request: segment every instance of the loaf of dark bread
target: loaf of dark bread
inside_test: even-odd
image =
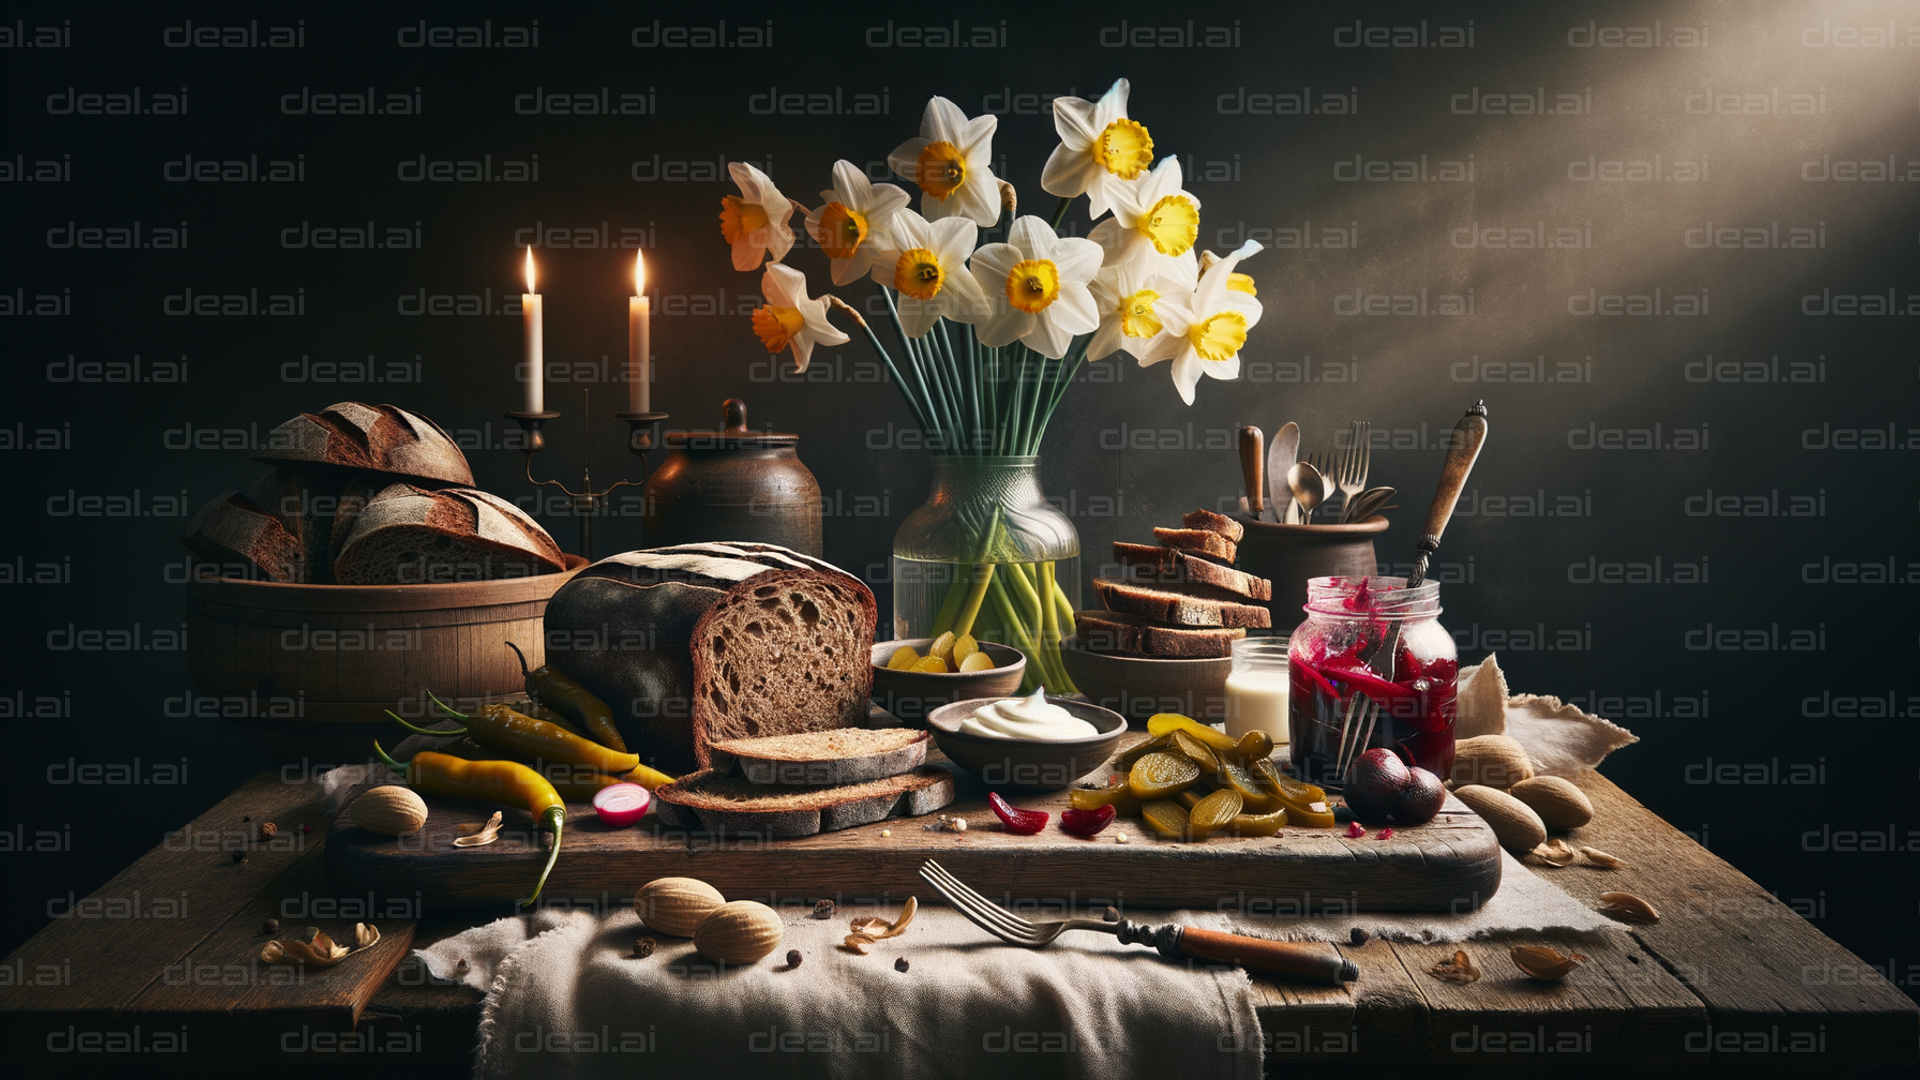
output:
[[[1118,612],[1088,610],[1075,612],[1076,634],[1080,647],[1092,652],[1162,659],[1215,659],[1230,656],[1232,643],[1246,636],[1246,629],[1238,627],[1180,627]]]
[[[1115,560],[1128,569],[1127,580],[1137,583],[1188,582],[1208,585],[1251,600],[1267,601],[1272,599],[1272,582],[1178,549],[1154,545],[1113,542]]]
[[[704,770],[654,790],[656,811],[662,823],[670,827],[778,839],[805,836],[877,822],[887,818],[926,815],[950,804],[956,795],[951,773],[936,766],[923,766],[907,773],[854,785],[792,788],[761,786],[741,777],[728,777]]]
[[[191,519],[181,542],[201,561],[214,565],[213,574],[279,582],[301,582],[305,564],[299,538],[290,535],[274,515],[245,494],[230,491],[204,504]]]
[[[627,745],[656,767],[676,775],[706,766],[708,741],[857,725],[864,721],[871,682],[870,645],[877,611],[870,589],[830,563],[773,544],[709,542],[625,553],[595,563],[581,571],[549,600],[545,617],[547,663],[584,684],[611,707]],[[803,621],[788,591],[753,597],[754,579],[771,572],[787,575],[779,580],[814,583],[799,591],[818,608],[822,626],[832,624],[832,636],[821,633],[812,645],[784,636],[787,625],[776,612],[784,609],[789,617]],[[800,653],[769,654],[737,640],[721,645],[716,653],[711,637],[765,641],[744,629],[759,601],[775,600],[774,608],[758,608],[780,624],[784,641],[801,642]],[[816,698],[793,716],[781,712],[780,698],[759,688],[761,677],[779,694]],[[706,624],[709,610],[728,597],[745,596],[748,603],[728,605],[728,618]],[[738,645],[728,667],[727,649]],[[720,688],[720,703],[708,691]]]
[[[1154,537],[1161,545],[1206,556],[1227,563],[1233,562],[1237,553],[1237,544],[1220,533],[1207,529],[1176,529],[1155,527],[1153,531]]]
[[[425,584],[524,577],[564,570],[565,560],[557,545],[539,524],[511,503],[476,489],[455,487],[432,491],[398,482],[377,493],[357,515],[333,565],[334,583],[353,585]]]
[[[1255,628],[1271,627],[1271,614],[1266,607],[1237,602],[1232,595],[1205,585],[1182,583],[1148,586],[1109,579],[1095,579],[1093,585],[1104,606],[1109,610],[1173,625]]]
[[[400,478],[411,478],[465,486],[474,484],[472,473],[458,445],[444,430],[427,418],[390,405],[375,406],[356,402],[339,402],[316,414],[301,414],[275,428],[268,436],[266,447],[254,455],[255,460],[276,463],[296,463],[362,470]]]

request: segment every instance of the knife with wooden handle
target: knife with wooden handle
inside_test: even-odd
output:
[[[1418,542],[1418,554],[1406,587],[1412,588],[1422,583],[1432,554],[1440,547],[1441,539],[1487,434],[1487,410],[1483,400],[1475,403],[1455,427],[1441,476]]]
[[[1266,476],[1268,487],[1268,520],[1281,523],[1287,523],[1294,499],[1287,483],[1287,473],[1296,462],[1301,432],[1297,423],[1288,421],[1277,431],[1268,449],[1266,460]]]
[[[1266,505],[1266,490],[1262,469],[1263,433],[1259,427],[1249,425],[1240,427],[1238,449],[1246,488],[1250,514],[1258,519]]]

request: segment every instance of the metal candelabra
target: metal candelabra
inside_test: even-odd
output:
[[[589,561],[593,560],[593,521],[609,494],[624,486],[641,486],[647,474],[646,452],[655,448],[654,426],[667,418],[669,414],[656,412],[618,412],[611,414],[614,419],[627,421],[630,429],[628,448],[640,461],[641,480],[621,480],[599,491],[593,490],[586,453],[583,447],[582,480],[578,492],[557,480],[539,480],[533,474],[534,456],[544,448],[543,425],[562,416],[556,411],[537,412],[507,412],[505,417],[516,422],[526,435],[523,451],[526,456],[526,473],[528,481],[534,485],[555,487],[567,496],[578,527],[578,554]],[[583,416],[591,416],[589,391],[583,390]]]

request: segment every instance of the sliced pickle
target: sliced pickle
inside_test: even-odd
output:
[[[1189,789],[1174,796],[1174,800],[1191,812],[1203,798],[1203,793],[1194,789]]]
[[[1109,787],[1094,789],[1075,789],[1070,792],[1070,803],[1073,808],[1084,811],[1096,810],[1102,805],[1112,805],[1118,816],[1139,816],[1142,802],[1131,791],[1127,784],[1121,783]]]
[[[1159,736],[1140,741],[1121,753],[1114,761],[1112,766],[1116,771],[1126,772],[1141,756],[1171,748],[1173,744],[1170,736]]]
[[[1222,788],[1202,798],[1189,812],[1189,832],[1192,839],[1201,839],[1211,833],[1222,830],[1240,814],[1244,803],[1241,796],[1231,788]]]
[[[1246,767],[1232,760],[1223,760],[1220,777],[1224,784],[1241,794],[1246,811],[1264,814],[1283,808],[1277,796],[1268,791]]]
[[[1187,810],[1173,800],[1154,800],[1146,803],[1142,809],[1142,817],[1148,827],[1161,837],[1168,839],[1185,839],[1189,818]]]
[[[957,639],[952,632],[948,631],[940,635],[931,642],[928,649],[928,655],[938,657],[944,662],[949,662],[953,660],[952,652]]]
[[[1236,816],[1230,824],[1230,830],[1236,835],[1244,837],[1271,837],[1289,823],[1289,813],[1283,809],[1269,813],[1256,815],[1243,813]]]
[[[1322,789],[1280,774],[1269,759],[1262,759],[1253,763],[1252,772],[1273,800],[1289,812],[1289,824],[1300,827],[1315,828],[1332,828],[1335,824],[1335,817]]]
[[[1229,752],[1236,750],[1238,743],[1221,731],[1180,714],[1162,713],[1150,716],[1147,727],[1149,733],[1157,736],[1170,734],[1177,730],[1183,730],[1214,749]]]
[[[1243,760],[1252,761],[1269,758],[1273,752],[1274,746],[1271,736],[1263,731],[1250,731],[1239,740],[1232,753]]]
[[[1141,757],[1129,772],[1128,785],[1134,795],[1143,800],[1165,799],[1193,786],[1200,779],[1200,768],[1184,755],[1165,752],[1154,752]]]
[[[1220,767],[1220,759],[1210,747],[1184,730],[1177,730],[1172,733],[1174,748],[1196,764],[1204,774],[1217,774]]]

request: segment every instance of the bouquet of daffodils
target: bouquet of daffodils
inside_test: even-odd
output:
[[[865,332],[937,454],[995,457],[1035,455],[1054,412],[1083,364],[1126,351],[1143,367],[1169,361],[1174,387],[1189,406],[1201,376],[1231,380],[1240,374],[1239,352],[1262,313],[1254,285],[1236,266],[1261,246],[1251,242],[1222,258],[1196,251],[1200,201],[1185,189],[1177,155],[1155,162],[1149,129],[1128,116],[1129,83],[1123,78],[1097,102],[1063,96],[1052,103],[1059,143],[1044,167],[1040,186],[1060,199],[1052,220],[1018,215],[1015,189],[991,170],[995,116],[967,117],[952,101],[935,96],[924,110],[919,133],[888,154],[890,169],[919,188],[919,210],[904,187],[872,181],[858,165],[839,159],[818,207],[806,208],[783,194],[766,174],[743,162],[729,166],[741,194],[724,198],[720,224],[738,271],[762,270],[764,305],[753,312],[753,330],[771,353],[788,351],[803,372],[814,348],[850,340],[828,317],[836,309]],[[1026,579],[1029,617],[1001,621],[1049,686],[1071,690],[1055,652],[1061,613],[1070,625],[1072,610],[1047,565]],[[839,288],[869,277],[884,299],[901,351],[897,359],[856,309],[830,292],[812,297],[806,276],[785,262],[797,242],[792,220],[796,214],[828,262],[829,280]],[[1004,522],[983,520],[977,528],[976,572],[956,582],[930,631],[966,633],[993,583],[992,566],[1023,561],[1008,546]],[[1059,225],[1081,195],[1094,224],[1087,238],[1058,235]],[[1005,240],[979,245],[982,229]]]

